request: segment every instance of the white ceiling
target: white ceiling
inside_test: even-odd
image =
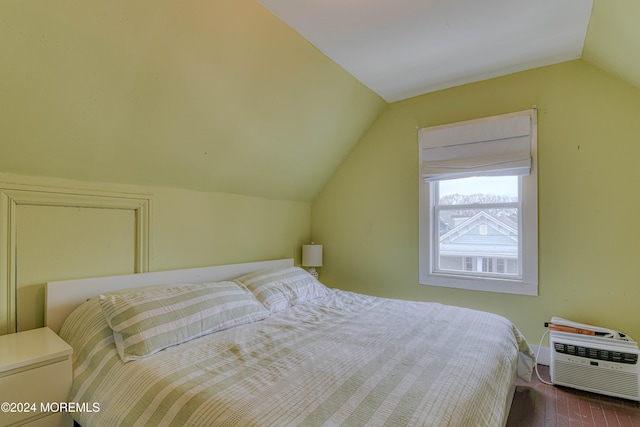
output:
[[[260,0],[261,3],[356,78],[387,101],[391,102],[458,85],[500,76],[528,69],[580,58],[592,8],[593,0],[324,0]]]

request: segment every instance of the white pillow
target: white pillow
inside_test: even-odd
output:
[[[328,288],[321,283],[306,271],[298,267],[285,267],[287,268],[267,269],[260,270],[242,276],[233,280],[247,287],[265,307],[274,313],[303,302],[323,296],[328,293]]]
[[[205,284],[188,284],[154,287],[100,295],[99,302],[106,319],[113,332],[117,350],[123,361],[135,360],[157,352],[165,348],[208,334],[235,326],[264,319],[270,314],[252,294],[231,281]]]

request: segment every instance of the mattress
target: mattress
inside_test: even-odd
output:
[[[74,349],[73,359],[74,379],[70,400],[98,410],[73,413],[74,419],[84,427],[133,426],[390,426],[500,426],[507,417],[505,405],[513,386],[515,372],[528,381],[534,358],[524,338],[515,326],[504,317],[484,312],[432,303],[385,299],[333,289],[325,295],[272,314],[265,319],[219,331],[168,348],[138,360],[123,362],[116,349],[112,332],[103,315],[97,298],[84,303],[67,319],[60,334]]]

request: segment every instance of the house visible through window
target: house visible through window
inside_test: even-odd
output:
[[[535,109],[525,112],[423,129],[420,134],[421,173],[420,196],[420,284],[533,295],[537,295],[537,187]]]
[[[464,271],[494,273],[519,276],[520,251],[518,237],[520,204],[519,200],[520,188],[520,179],[516,176],[504,177],[477,177],[438,181],[433,184],[435,190],[434,215],[438,220],[438,243],[434,245],[435,259],[434,271]],[[504,265],[511,265],[511,269],[505,271]]]

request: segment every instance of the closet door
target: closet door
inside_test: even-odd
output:
[[[136,232],[135,213],[129,210],[49,206],[26,206],[17,207],[16,236],[16,310],[18,331],[44,326],[44,284],[48,281],[69,278],[135,273],[135,252]]]
[[[0,297],[4,294],[7,302],[4,331],[0,322],[0,334],[31,329],[44,326],[45,286],[47,281],[110,275],[128,274],[147,271],[147,220],[148,212],[146,199],[109,197],[93,194],[52,194],[45,192],[3,192],[9,199],[5,221],[8,228],[6,264],[9,272],[4,284],[4,292],[0,288]]]

